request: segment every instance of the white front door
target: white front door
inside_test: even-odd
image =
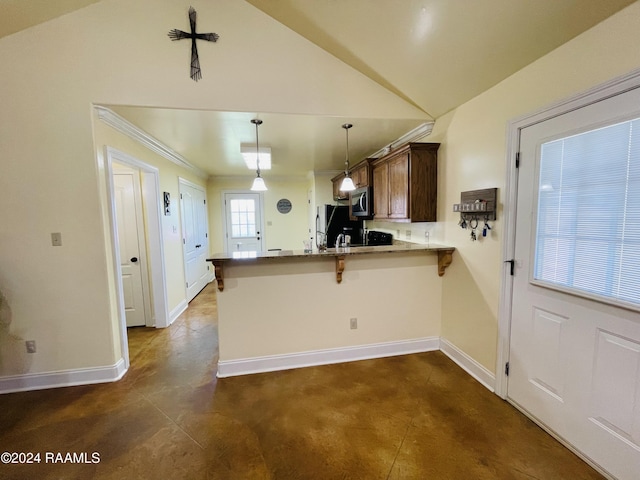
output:
[[[508,399],[578,451],[587,459],[620,480],[640,479],[640,312],[640,244],[633,244],[640,236],[640,121],[626,122],[640,116],[640,90],[633,90],[526,128],[521,131],[516,223],[515,254],[509,361]],[[602,205],[613,204],[613,214],[602,214]],[[624,188],[613,187],[621,182]]]
[[[257,193],[225,193],[224,197],[226,232],[226,252],[257,252],[263,250],[263,243],[261,211],[261,194]]]
[[[146,287],[146,257],[139,174],[134,171],[125,171],[121,169],[113,174],[117,229],[124,302],[127,327],[147,325],[150,312],[150,304]]]
[[[187,301],[189,302],[206,286],[208,279],[208,266],[206,260],[208,253],[208,236],[206,199],[205,190],[180,178],[180,200],[182,220],[183,250],[184,254],[186,285]]]

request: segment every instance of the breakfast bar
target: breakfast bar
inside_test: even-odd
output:
[[[217,295],[219,348],[218,377],[222,377],[421,352],[438,349],[441,330],[442,276],[452,261],[454,248],[446,246],[397,243],[393,245],[337,248],[311,252],[297,251],[243,252],[213,255],[207,260],[214,265],[218,289]]]
[[[324,257],[335,258],[336,276],[337,283],[342,283],[342,274],[345,269],[345,260],[348,256],[388,253],[422,252],[436,254],[438,259],[438,275],[443,276],[447,267],[451,264],[454,248],[440,245],[428,245],[405,243],[397,243],[392,245],[347,247],[339,248],[329,248],[322,251],[295,251],[291,250],[259,252],[238,252],[216,254],[206,260],[214,265],[216,278],[219,292],[224,290],[224,264],[231,261],[242,262],[248,260],[266,260],[270,261],[285,258],[297,258]]]

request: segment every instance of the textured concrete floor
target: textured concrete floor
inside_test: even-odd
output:
[[[598,479],[602,477],[500,398],[486,390],[441,353],[436,352],[216,380],[217,345],[215,292],[211,284],[194,300],[187,311],[167,330],[139,328],[130,331],[131,368],[123,380],[117,383],[0,395],[0,452],[41,452],[41,463],[28,465],[0,465],[0,479],[209,479],[232,480],[271,479],[366,479],[445,479]],[[90,461],[94,451],[100,455],[99,463],[45,463],[45,453],[85,453]]]

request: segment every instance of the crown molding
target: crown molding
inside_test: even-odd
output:
[[[379,158],[407,144],[418,140],[431,134],[435,122],[427,122],[406,133],[404,135],[388,145],[369,156],[369,158]]]
[[[160,141],[106,107],[94,104],[94,108],[100,120],[113,128],[156,153],[164,158],[204,179],[208,179],[209,175],[205,172],[192,164],[185,158],[165,145]]]

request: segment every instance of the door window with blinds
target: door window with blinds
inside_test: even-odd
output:
[[[544,143],[540,148],[537,222],[533,279],[534,283],[564,290],[610,303],[627,305],[640,310],[640,118]]]

